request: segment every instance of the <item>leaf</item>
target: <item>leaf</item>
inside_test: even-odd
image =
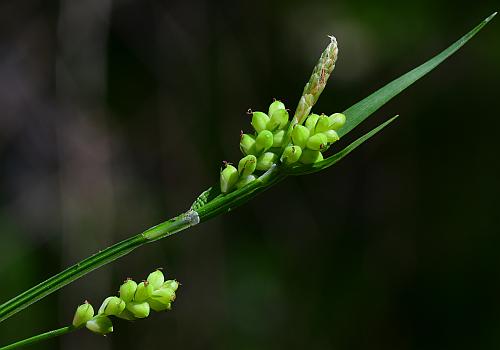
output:
[[[339,161],[346,156],[363,143],[369,139],[395,120],[398,116],[397,115],[383,123],[358,139],[350,144],[339,152],[331,156],[324,160],[314,164],[308,165],[298,165],[291,167],[286,170],[286,173],[292,175],[302,175],[314,173],[322,170],[331,166]]]
[[[468,33],[446,49],[428,61],[386,85],[359,102],[349,108],[343,112],[347,117],[346,124],[339,131],[339,136],[341,137],[349,132],[368,117],[390,100],[411,85],[416,81],[431,71],[459,49],[485,26],[497,13],[497,11],[483,21]]]

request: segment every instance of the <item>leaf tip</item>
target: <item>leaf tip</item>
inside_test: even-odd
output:
[[[495,12],[485,19],[484,22],[488,22],[492,20],[497,14],[498,13],[496,10]]]

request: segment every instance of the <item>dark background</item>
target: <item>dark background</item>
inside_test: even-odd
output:
[[[0,303],[94,252],[183,211],[202,190],[217,182],[221,160],[238,161],[239,129],[250,130],[246,109],[265,110],[275,96],[294,109],[303,87],[330,34],[337,36],[340,48],[338,65],[314,111],[330,113],[341,111],[448,46],[498,8],[497,1],[476,1],[463,6],[455,1],[244,1],[163,1],[60,0],[0,1]],[[183,283],[172,312],[151,315],[148,319],[131,323],[116,320],[114,333],[106,338],[84,331],[31,347],[39,349],[451,349],[498,349],[500,342],[499,128],[500,24],[498,17],[456,55],[376,113],[373,117],[345,138],[351,140],[389,117],[400,113],[400,119],[334,167],[319,174],[287,180],[241,208],[165,240],[146,246],[40,301],[0,325],[0,345],[70,323],[75,307],[86,298],[97,307],[127,276],[140,280],[158,266]]]

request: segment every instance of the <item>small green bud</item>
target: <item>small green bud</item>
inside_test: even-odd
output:
[[[150,312],[150,306],[148,302],[142,301],[144,302],[131,302],[126,304],[126,309],[132,313],[135,317],[140,318],[144,318],[148,316]]]
[[[166,310],[171,310],[171,304],[170,302],[165,304],[151,299],[149,301],[150,308],[158,312]]]
[[[161,289],[154,291],[152,296],[148,301],[151,308],[155,311],[160,311],[172,308],[171,307],[171,302],[175,300],[176,294],[175,296],[175,291],[169,288],[161,288]]]
[[[325,115],[321,115],[318,119],[314,131],[314,133],[326,132],[324,131],[330,130],[330,118]]]
[[[237,182],[236,187],[238,189],[239,189],[247,185],[256,179],[257,178],[253,175],[248,175],[250,176],[243,177]]]
[[[273,144],[273,134],[268,130],[262,130],[257,136],[255,145],[257,153],[264,152],[270,148]]]
[[[152,294],[154,289],[152,285],[147,281],[145,281],[138,284],[136,292],[134,297],[134,301],[139,303],[144,301],[149,298]]]
[[[120,297],[123,301],[128,302],[132,301],[136,291],[137,287],[137,283],[131,279],[127,279],[120,287],[119,291]]]
[[[336,131],[340,129],[345,123],[346,121],[346,117],[344,114],[340,113],[334,113],[329,117],[330,125],[330,129],[332,129]]]
[[[282,129],[287,125],[289,118],[289,114],[287,113],[289,112],[284,109],[279,109],[275,111],[274,111],[267,125],[267,129],[269,130]]]
[[[94,310],[91,304],[86,301],[82,305],[78,306],[74,315],[73,321],[72,323],[74,327],[78,327],[84,324],[88,321],[93,318],[94,314]]]
[[[326,147],[327,141],[327,137],[325,134],[321,133],[317,133],[309,138],[307,142],[307,148],[311,149],[312,150],[317,150],[317,151],[321,150]]]
[[[275,100],[275,101],[271,103],[269,107],[268,114],[270,116],[274,115],[273,114],[276,110],[285,109],[285,105],[280,101],[279,100]]]
[[[164,275],[161,270],[157,270],[149,274],[147,280],[154,290],[161,288],[164,282]]]
[[[282,145],[285,134],[285,130],[279,130],[273,133],[273,143],[272,147],[281,147]]]
[[[103,315],[98,315],[90,320],[86,323],[86,327],[91,331],[95,333],[103,334],[104,335],[113,332],[113,326],[111,321],[107,316]]]
[[[339,140],[339,137],[336,131],[334,130],[328,130],[323,133],[326,135],[328,143],[333,143]]]
[[[226,163],[226,167],[221,171],[220,176],[220,184],[221,192],[224,193],[228,193],[234,187],[238,180],[238,173],[237,169],[233,166]]]
[[[319,119],[319,115],[315,114],[310,114],[307,118],[305,122],[305,126],[309,129],[311,133],[314,133],[315,128],[318,120]]]
[[[179,286],[179,282],[175,280],[169,280],[165,281],[162,287],[163,288],[169,288],[173,290],[174,292],[177,291],[177,290]]]
[[[303,149],[302,155],[300,159],[300,162],[304,164],[312,164],[323,160],[323,157],[320,151],[317,151],[305,149],[304,151]]]
[[[245,177],[249,176],[250,175],[255,171],[257,159],[254,155],[247,155],[240,160],[238,166],[238,171],[240,176]]]
[[[121,299],[115,296],[110,296],[112,297],[107,297],[103,302],[101,306],[98,311],[98,314],[111,315],[117,315],[121,313],[125,308],[125,302]]]
[[[252,120],[251,123],[257,133],[262,132],[260,131],[265,130],[268,123],[270,119],[265,113],[261,112],[253,112],[252,116]]]
[[[292,140],[294,144],[295,145],[300,147],[301,148],[305,148],[308,139],[310,135],[310,132],[308,128],[304,126],[296,124],[293,129],[292,132]]]
[[[272,165],[276,162],[277,158],[277,154],[270,152],[266,152],[257,158],[257,164],[256,169],[259,170],[265,170],[263,171],[270,169]]]
[[[301,156],[302,152],[302,151],[301,147],[294,145],[296,146],[287,146],[285,149],[281,158],[281,161],[285,164],[291,164],[297,162]]]
[[[240,148],[241,152],[245,155],[252,154],[256,154],[255,145],[255,137],[251,135],[247,134],[242,134],[240,140]]]

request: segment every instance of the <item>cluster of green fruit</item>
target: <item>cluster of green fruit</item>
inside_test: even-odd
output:
[[[169,280],[165,281],[163,273],[159,270],[150,273],[146,280],[138,284],[131,279],[127,279],[120,287],[119,292],[119,297],[115,296],[111,296],[105,299],[99,309],[97,315],[94,315],[94,310],[91,304],[86,301],[77,308],[72,323],[74,327],[87,327],[90,331],[101,334],[106,334],[113,331],[113,326],[109,316],[115,316],[123,319],[130,320],[145,318],[149,315],[151,309],[157,311],[170,310],[172,302],[175,300],[176,294],[179,284],[176,280]]]
[[[307,115],[304,125],[294,124],[290,135],[287,134],[290,125],[288,112],[281,101],[275,100],[269,107],[268,114],[261,112],[251,112],[252,116],[251,123],[256,133],[251,134],[241,134],[240,149],[245,156],[239,161],[238,168],[225,161],[220,174],[221,193],[227,193],[236,188],[241,188],[256,179],[254,171],[266,171],[278,162],[288,165],[298,162],[304,164],[312,164],[323,160],[322,152],[326,151],[331,144],[339,140],[337,132],[345,123],[346,119],[345,114],[335,113],[329,116],[313,114]],[[291,137],[291,140],[285,140]]]

